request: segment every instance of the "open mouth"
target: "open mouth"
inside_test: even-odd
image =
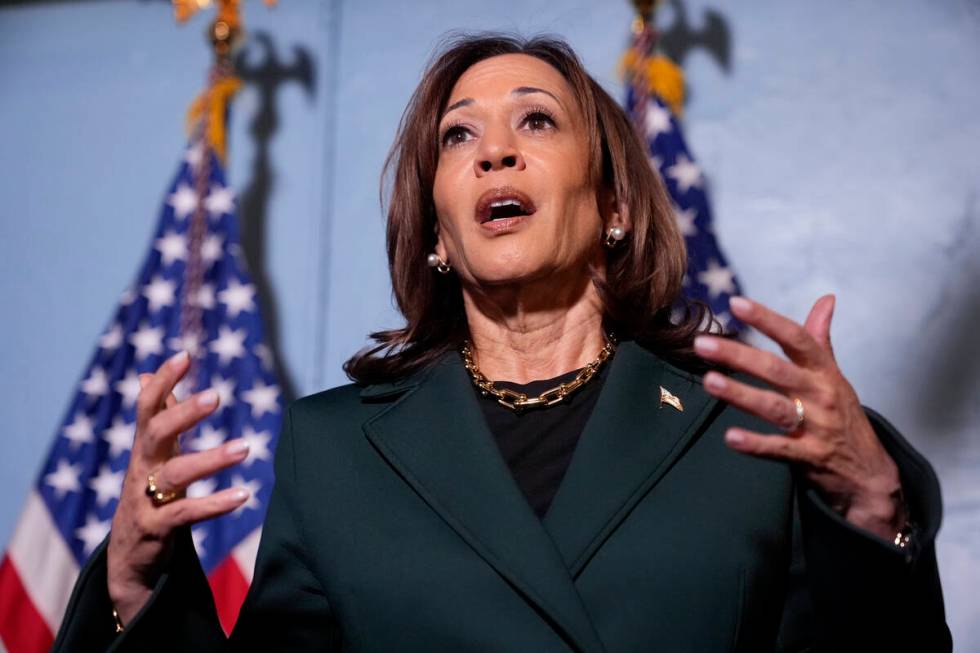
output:
[[[516,189],[508,187],[502,187],[489,190],[483,194],[477,204],[476,211],[476,219],[481,224],[528,216],[533,214],[536,210],[533,203],[527,195]]]

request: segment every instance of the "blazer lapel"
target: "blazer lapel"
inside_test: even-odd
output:
[[[566,474],[543,521],[575,579],[591,557],[640,499],[659,481],[697,433],[717,401],[703,390],[697,378],[668,366],[657,357],[632,342],[622,342],[611,362],[611,367],[593,412],[581,436]],[[662,403],[661,386],[680,402],[683,411],[672,405],[677,402],[665,394]]]
[[[571,645],[581,651],[604,651],[558,550],[518,487],[487,426],[470,381],[458,356],[450,354],[432,368],[428,375],[411,388],[389,408],[364,424],[365,434],[379,452],[409,485],[482,557],[530,601],[551,618]]]

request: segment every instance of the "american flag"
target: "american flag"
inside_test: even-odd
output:
[[[666,185],[674,206],[674,215],[687,247],[688,257],[688,270],[683,281],[686,296],[706,302],[726,333],[739,333],[743,328],[743,324],[728,311],[729,297],[741,294],[739,284],[716,240],[703,172],[689,151],[678,120],[666,103],[646,86],[646,81],[641,75],[634,78],[627,88],[626,110],[633,117],[635,126],[649,147],[651,166],[659,172]],[[637,48],[645,48],[643,38],[653,38],[648,34],[639,36]]]
[[[219,409],[180,439],[183,451],[205,450],[233,438],[244,438],[251,447],[244,463],[188,487],[188,496],[198,496],[235,485],[249,488],[251,498],[234,512],[192,528],[194,543],[211,585],[223,626],[231,629],[251,579],[260,531],[273,480],[272,457],[284,407],[270,352],[266,346],[255,291],[242,257],[233,191],[226,185],[219,159],[200,137],[193,140],[166,197],[150,250],[133,285],[125,291],[90,360],[25,507],[0,568],[0,652],[37,653],[50,649],[80,568],[109,532],[134,438],[135,404],[139,390],[138,373],[152,372],[171,355],[185,348],[192,356],[192,368],[174,392],[179,399],[210,386],[220,394]]]

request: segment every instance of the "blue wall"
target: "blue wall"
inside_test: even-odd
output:
[[[697,30],[708,7],[721,12],[732,33],[732,67],[728,75],[701,49],[684,61],[692,94],[685,118],[690,142],[709,178],[720,240],[749,294],[800,320],[818,294],[838,292],[834,331],[837,358],[865,403],[880,409],[934,461],[943,481],[946,516],[938,547],[950,618],[961,651],[980,648],[980,609],[973,592],[980,580],[980,348],[975,330],[980,316],[980,4],[971,0],[836,3],[775,0],[687,1],[688,19]],[[166,1],[34,2],[0,8],[0,279],[3,437],[0,441],[0,542],[6,540],[94,343],[147,247],[162,195],[181,153],[183,112],[203,82],[209,55],[202,39],[205,17],[177,28]],[[274,173],[257,265],[276,302],[262,308],[277,327],[283,370],[298,395],[344,382],[340,365],[374,329],[398,323],[388,295],[377,178],[401,111],[438,36],[451,28],[551,31],[566,36],[601,83],[619,95],[615,66],[629,33],[630,3],[561,0],[439,1],[424,2],[283,0],[274,11],[249,2],[247,23],[251,32],[272,34],[276,64],[294,65],[297,46],[310,57],[312,84],[285,80],[274,95],[280,123],[268,146]],[[264,101],[254,83],[236,99],[229,178],[238,189],[249,183],[256,148],[248,129]],[[263,65],[263,52],[253,50],[250,65]],[[661,24],[679,18],[668,6]]]

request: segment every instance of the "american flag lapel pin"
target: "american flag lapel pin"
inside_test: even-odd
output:
[[[662,407],[665,403],[673,407],[683,413],[683,405],[680,399],[662,386],[660,386],[660,403],[659,407]]]

